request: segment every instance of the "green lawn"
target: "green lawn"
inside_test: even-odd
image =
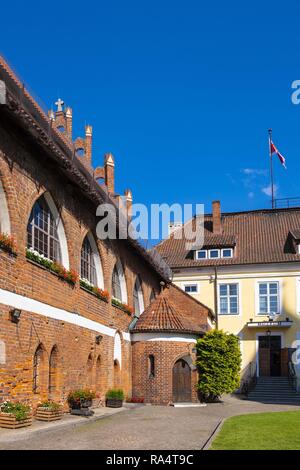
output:
[[[227,419],[224,423],[220,431],[212,443],[211,450],[300,450],[300,411],[291,411],[289,412],[282,412],[264,413],[238,416]]]

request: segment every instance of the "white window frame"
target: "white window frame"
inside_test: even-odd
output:
[[[273,283],[277,283],[278,285],[278,300],[279,312],[277,312],[278,316],[282,314],[282,283],[280,279],[267,278],[265,279],[260,279],[256,281],[255,292],[255,312],[257,316],[269,316],[271,312],[265,313],[261,313],[260,311],[259,290],[259,286],[260,284]]]
[[[221,251],[221,258],[228,259],[233,258],[233,248],[222,248]],[[230,250],[231,252],[231,256],[224,257],[223,253],[224,251],[225,250]]]
[[[182,285],[184,292],[185,292],[191,295],[192,294],[198,294],[199,292],[199,284],[195,282],[191,282],[189,283],[185,283]],[[190,287],[191,286],[195,286],[196,288],[196,292],[188,292],[184,289],[187,287]]]
[[[214,250],[214,248],[209,250],[208,251],[209,259],[219,259],[220,257],[220,249],[215,248]],[[211,257],[211,251],[216,251],[218,252],[218,256],[216,257]]]
[[[236,317],[241,316],[241,294],[240,283],[237,281],[233,281],[227,282],[225,279],[224,281],[220,280],[219,282],[218,280],[218,315],[224,317],[230,317],[234,316]],[[234,285],[232,284],[237,285],[237,313],[221,313],[221,309],[220,308],[221,304],[220,297],[220,285]]]
[[[208,254],[207,250],[203,250],[205,249],[201,250],[197,250],[196,253],[196,260],[201,260],[206,259],[208,258]],[[205,258],[200,258],[198,257],[198,253],[199,253],[201,252],[205,253]]]

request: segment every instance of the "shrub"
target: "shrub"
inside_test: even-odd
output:
[[[107,391],[106,395],[106,399],[111,399],[124,400],[124,393],[122,389],[111,389]]]
[[[239,387],[240,383],[240,376],[241,356],[238,337],[232,334],[225,333],[219,330],[212,330],[197,341],[197,360],[196,364],[199,371],[199,376],[198,388],[203,399],[207,401],[214,401],[220,397],[223,393],[231,393]]]
[[[3,402],[0,406],[0,409],[2,413],[6,413],[13,414],[16,420],[19,421],[26,419],[27,419],[31,412],[31,407],[27,405],[18,402],[14,403],[13,403],[9,401],[5,401],[7,402]]]
[[[75,402],[76,403],[80,404],[82,402],[80,401],[91,400],[95,398],[95,392],[90,390],[84,389],[78,389],[80,390],[71,391],[68,395],[67,400],[70,405]]]
[[[45,408],[46,408],[51,411],[57,411],[61,409],[61,405],[55,402],[48,400],[46,400],[38,404],[38,407]]]

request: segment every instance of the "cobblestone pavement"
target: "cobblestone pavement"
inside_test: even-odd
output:
[[[196,450],[202,447],[218,423],[223,418],[239,414],[275,411],[300,410],[300,407],[285,405],[269,405],[241,400],[228,395],[222,403],[210,404],[205,407],[187,407],[181,408],[150,406],[145,406],[125,411],[92,423],[84,424],[66,429],[54,429],[32,434],[21,438],[14,434],[9,441],[0,437],[0,449],[73,449],[136,450],[140,449],[151,450],[174,450],[187,449]]]

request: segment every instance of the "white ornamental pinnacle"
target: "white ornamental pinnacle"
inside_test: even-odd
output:
[[[57,112],[62,112],[63,110],[62,106],[64,105],[64,101],[59,98],[55,103],[55,104],[57,107]]]

